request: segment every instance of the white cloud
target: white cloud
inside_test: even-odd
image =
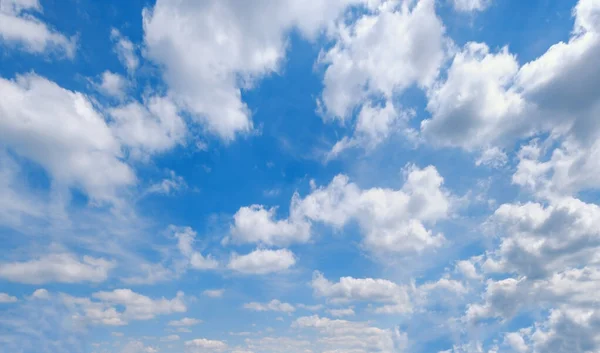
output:
[[[402,334],[397,330],[382,329],[371,326],[367,323],[342,320],[335,320],[324,318],[315,315],[308,317],[300,317],[294,322],[293,326],[299,328],[313,328],[319,332],[318,343],[324,347],[321,351],[334,352],[356,352],[358,353],[367,352],[394,353],[400,351],[405,347],[407,339],[406,334]]]
[[[275,3],[261,3],[243,4],[233,1],[204,1],[200,3],[193,1],[172,2],[160,0],[151,8],[145,9],[143,13],[144,38],[149,58],[164,66],[164,78],[169,86],[169,92],[183,109],[187,110],[211,132],[228,141],[233,140],[237,134],[251,131],[253,125],[248,108],[241,98],[241,89],[249,87],[262,78],[277,71],[287,48],[286,36],[289,31],[296,27],[304,37],[315,38],[322,28],[333,22],[349,4],[361,2],[357,0],[313,1],[309,4],[298,0],[279,1]]]
[[[207,270],[216,269],[219,264],[211,255],[206,256],[206,257],[199,252],[194,250],[193,247],[197,233],[190,227],[176,227],[172,226],[170,228],[173,232],[174,237],[178,240],[178,248],[183,256],[188,261],[191,268],[199,270]]]
[[[456,270],[462,274],[465,278],[470,279],[480,279],[483,277],[482,276],[478,271],[473,262],[468,260],[461,260],[456,263]]]
[[[465,12],[469,12],[480,11],[484,10],[492,4],[492,0],[452,0],[452,4],[457,11]]]
[[[206,290],[201,293],[205,296],[207,296],[213,298],[218,298],[222,297],[225,291],[224,289],[214,289],[210,290]]]
[[[114,201],[118,190],[135,182],[134,172],[122,161],[121,146],[102,117],[95,109],[87,97],[80,93],[67,90],[48,80],[34,74],[18,75],[15,80],[0,79],[0,89],[3,93],[0,98],[0,138],[5,146],[12,148],[18,154],[42,165],[49,173],[55,183],[81,188],[93,199],[99,201]]]
[[[225,342],[216,340],[211,340],[203,338],[197,338],[199,339],[190,340],[185,342],[185,346],[186,352],[191,353],[217,352],[221,352],[227,349],[228,346]]]
[[[202,322],[203,321],[193,318],[188,318],[186,317],[179,320],[170,321],[168,324],[169,326],[180,327],[189,326],[193,326]]]
[[[183,292],[178,292],[176,297],[172,299],[161,298],[159,299],[153,299],[135,292],[129,289],[117,289],[110,292],[96,292],[91,295],[94,300],[87,298],[79,298],[63,294],[63,302],[70,307],[74,309],[76,313],[73,318],[94,324],[110,325],[115,326],[127,324],[130,320],[148,320],[152,319],[158,315],[164,315],[185,312],[187,308],[184,300],[184,296]],[[122,306],[124,310],[118,310],[118,306]]]
[[[0,278],[15,282],[33,284],[37,284],[57,282],[64,283],[92,282],[97,283],[105,281],[109,273],[116,265],[115,261],[109,261],[102,258],[96,258],[88,256],[84,256],[80,259],[74,255],[66,253],[45,255],[38,258],[23,262],[0,263]]]
[[[187,189],[187,184],[182,176],[178,175],[174,171],[170,170],[169,173],[169,178],[164,179],[159,183],[152,184],[147,190],[148,193],[152,193],[168,195]]]
[[[354,316],[355,314],[353,307],[348,307],[350,308],[336,309],[330,309],[326,311],[332,316],[337,317],[350,316]]]
[[[374,13],[367,13],[351,24],[340,24],[337,29],[335,45],[320,56],[320,63],[327,65],[321,102],[324,112],[329,116],[345,119],[356,105],[361,104],[369,95],[382,94],[388,101],[395,94],[404,90],[414,84],[427,87],[435,78],[444,58],[443,45],[444,26],[436,15],[434,1],[424,0],[412,6],[408,2],[392,3],[385,3]]]
[[[517,353],[526,353],[529,349],[523,338],[520,334],[515,332],[511,332],[511,333],[506,334],[504,339],[505,343],[506,344]]]
[[[434,233],[425,227],[424,223],[432,224],[446,217],[450,208],[450,196],[442,189],[443,179],[432,165],[422,169],[410,165],[406,170],[406,181],[400,190],[377,188],[362,190],[344,175],[337,175],[327,187],[313,188],[312,192],[304,198],[294,194],[290,208],[290,217],[286,220],[275,220],[273,211],[269,212],[259,206],[243,209],[237,213],[243,215],[248,212],[252,215],[244,218],[258,221],[243,223],[247,225],[233,230],[248,229],[243,235],[246,241],[253,240],[259,243],[274,243],[305,242],[310,239],[304,236],[310,232],[295,233],[299,224],[309,229],[310,224],[306,221],[319,222],[339,228],[353,220],[357,220],[364,236],[363,244],[370,250],[377,253],[396,252],[419,252],[440,246],[444,239],[443,235]],[[236,237],[243,236],[237,233]]]
[[[332,282],[328,280],[319,272],[315,272],[311,283],[315,296],[325,297],[334,303],[342,303],[356,301],[363,301],[370,302],[385,303],[386,305],[376,308],[375,311],[382,313],[404,313],[412,311],[412,307],[408,293],[409,289],[405,287],[384,279],[341,277],[337,283]]]
[[[169,98],[154,96],[147,99],[144,105],[136,102],[110,109],[109,113],[112,118],[110,128],[123,145],[130,148],[130,154],[139,158],[143,158],[150,154],[164,152],[185,141],[187,130],[186,124],[179,114],[176,106]]]
[[[39,288],[41,289],[37,289],[32,293],[31,298],[36,299],[42,299],[42,300],[51,298],[50,297],[49,292],[45,289],[43,288]]]
[[[335,45],[320,54],[319,63],[326,66],[323,82],[324,88],[319,101],[319,108],[326,119],[339,119],[344,121],[352,117],[359,108],[352,137],[345,137],[338,141],[327,155],[327,159],[332,159],[348,148],[358,147],[368,150],[372,150],[394,133],[404,130],[406,136],[411,136],[415,133],[405,124],[413,115],[412,110],[404,110],[392,102],[407,89],[415,85],[424,88],[429,87],[436,77],[445,57],[446,40],[444,36],[445,28],[435,12],[435,2],[431,0],[417,1],[388,1],[372,7],[375,11],[365,11],[353,22],[340,22],[334,32]],[[385,103],[373,104],[373,97]]]
[[[123,99],[125,95],[125,91],[129,83],[120,75],[107,70],[103,72],[101,78],[101,82],[96,85],[98,91],[107,96],[120,99]]]
[[[234,223],[231,228],[231,233],[230,238],[233,243],[257,243],[272,246],[274,245],[285,246],[295,242],[302,243],[307,242],[310,238],[311,234],[310,224],[303,219],[298,215],[292,214],[289,219],[279,220],[275,220],[276,208],[266,209],[260,205],[253,205],[249,207],[243,207],[238,210],[234,216]]]
[[[117,29],[113,28],[110,35],[111,39],[115,44],[114,50],[122,64],[123,64],[129,73],[131,74],[138,68],[139,64],[139,60],[136,53],[136,48],[134,44],[126,37],[121,34]]]
[[[7,44],[13,45],[17,45],[26,51],[33,53],[42,53],[52,50],[57,50],[70,58],[74,58],[76,47],[76,42],[75,38],[68,38],[64,35],[50,28],[46,23],[35,17],[32,13],[42,13],[42,8],[38,0],[3,0],[0,4],[0,39]]]
[[[520,94],[510,87],[519,68],[516,57],[510,53],[506,47],[492,54],[486,44],[470,42],[466,44],[462,50],[456,54],[448,71],[446,80],[435,85],[429,91],[427,108],[432,114],[431,118],[423,121],[421,125],[422,133],[433,142],[440,145],[460,146],[470,150],[501,142],[502,139],[515,134],[523,134],[527,132],[526,122],[521,119],[526,104]]]
[[[475,162],[476,166],[484,165],[493,168],[499,168],[503,166],[507,163],[508,159],[506,153],[499,148],[494,146],[486,149],[482,152],[480,156]]]
[[[278,312],[291,313],[295,311],[295,307],[290,304],[274,299],[267,303],[263,303],[253,302],[244,304],[244,308],[249,310],[256,311],[274,311]]]
[[[18,299],[14,296],[12,296],[6,293],[2,292],[0,292],[0,304],[3,303],[13,303],[18,301]]]
[[[505,48],[497,53],[490,53],[486,44],[468,43],[455,57],[444,82],[440,82],[428,93],[429,99],[428,108],[432,113],[432,118],[424,121],[421,128],[424,135],[435,143],[462,147],[468,150],[477,150],[508,146],[513,142],[536,135],[547,135],[545,143],[555,150],[544,151],[551,156],[549,161],[543,161],[544,155],[529,155],[526,161],[521,160],[518,183],[532,182],[540,176],[543,189],[535,192],[571,194],[583,189],[600,186],[600,180],[594,177],[600,169],[597,160],[600,125],[595,117],[600,113],[600,100],[593,92],[597,91],[600,80],[600,70],[593,60],[600,54],[600,21],[597,16],[600,6],[596,0],[580,0],[574,8],[575,25],[568,41],[556,43],[539,57],[519,67],[515,57]],[[579,173],[568,173],[576,164],[584,169]]]
[[[248,254],[244,255],[233,254],[229,262],[228,267],[231,270],[246,274],[265,274],[285,271],[296,264],[296,256],[290,251],[286,249],[273,250],[263,249],[258,249]]]

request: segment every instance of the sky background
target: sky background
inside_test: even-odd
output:
[[[186,353],[502,353],[600,353],[600,193],[600,0],[497,0],[222,0],[95,1],[91,0],[0,0],[0,352]]]

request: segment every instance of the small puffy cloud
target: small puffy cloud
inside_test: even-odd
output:
[[[6,293],[2,292],[0,292],[0,304],[5,303],[13,303],[18,301],[18,299],[14,296],[12,296]]]
[[[52,29],[45,23],[33,15],[35,13],[41,13],[43,10],[38,0],[25,1],[21,0],[4,0],[0,5],[0,41],[8,45],[16,45],[27,52],[39,54],[55,50],[70,58],[74,58],[76,47],[76,42],[75,38],[68,38],[64,35]]]
[[[427,108],[433,116],[421,123],[421,133],[435,144],[450,146],[459,146],[469,150],[487,147],[489,144],[500,143],[505,139],[514,138],[514,134],[524,134],[528,132],[527,122],[520,118],[526,107],[526,103],[519,93],[510,87],[520,67],[516,58],[506,47],[495,53],[491,53],[486,43],[466,43],[462,50],[456,54],[447,73],[445,81],[439,82],[428,91],[428,101]]]
[[[64,253],[44,255],[38,258],[23,262],[16,262],[0,263],[0,278],[15,282],[33,284],[37,284],[57,282],[64,283],[92,282],[97,283],[105,281],[109,273],[117,264],[113,261],[109,261],[102,258],[96,258],[89,256],[84,256],[81,259],[72,254]]]
[[[305,243],[310,239],[311,233],[310,224],[305,220],[292,214],[289,219],[275,220],[276,208],[266,209],[260,205],[253,205],[249,207],[243,207],[238,210],[234,216],[234,224],[232,225],[230,238],[232,242],[239,243],[257,243],[271,246],[275,245],[284,246],[294,243]]]
[[[147,193],[153,193],[157,194],[170,195],[186,189],[188,186],[183,177],[176,174],[172,169],[169,173],[169,178],[163,179],[161,182],[153,184],[147,189]]]
[[[42,300],[51,298],[49,293],[46,289],[42,288],[38,289],[37,289],[32,293],[31,298],[34,299],[42,299]]]
[[[128,83],[125,78],[118,74],[111,72],[107,70],[102,73],[101,79],[100,83],[96,84],[96,87],[99,92],[107,96],[114,98],[123,99],[125,94]]]
[[[219,264],[211,255],[205,256],[199,252],[194,250],[193,245],[197,234],[191,227],[177,227],[171,226],[171,230],[173,231],[173,235],[178,241],[178,248],[185,259],[189,260],[189,266],[194,269],[201,270],[207,270],[216,269]]]
[[[499,248],[492,252],[482,267],[489,272],[515,272],[531,279],[543,278],[558,270],[577,266],[583,263],[597,263],[600,246],[600,230],[596,226],[600,221],[600,209],[598,205],[585,203],[577,199],[565,198],[554,202],[546,206],[539,203],[511,204],[504,204],[497,209],[489,222],[502,237]]]
[[[175,320],[168,322],[168,326],[178,327],[193,326],[198,324],[202,322],[203,321],[194,318],[190,318],[186,317],[179,320]]]
[[[267,303],[263,303],[253,302],[244,304],[244,308],[249,310],[256,311],[274,311],[278,312],[291,313],[295,311],[295,307],[290,304],[275,299]]]
[[[304,38],[315,38],[321,30],[332,25],[349,5],[365,2],[361,0],[347,0],[337,1],[321,0],[308,2],[293,0],[286,0],[273,3],[238,3],[226,1],[185,1],[175,2],[159,0],[150,8],[143,10],[144,39],[148,58],[164,67],[164,79],[168,85],[169,92],[183,109],[187,111],[209,131],[227,141],[233,140],[237,134],[246,133],[254,128],[248,107],[242,100],[241,90],[251,86],[262,78],[278,71],[286,53],[288,32],[296,29]],[[273,21],[263,21],[268,17]]]
[[[295,265],[296,261],[295,255],[290,251],[286,249],[273,250],[265,249],[258,249],[248,254],[244,255],[233,254],[229,262],[228,267],[231,270],[245,274],[264,274],[280,272],[284,271]]]
[[[169,98],[165,97],[154,96],[147,99],[143,105],[137,102],[133,102],[128,104],[110,109],[109,113],[113,120],[110,127],[114,134],[123,145],[130,148],[130,152],[134,157],[143,158],[151,154],[164,152],[179,144],[184,144],[187,131],[186,124],[179,114],[176,106]]]
[[[207,338],[200,338],[191,340],[185,342],[186,353],[193,353],[216,352],[220,352],[225,351],[228,347],[226,343],[222,341],[206,339]]]
[[[470,279],[480,279],[483,277],[482,276],[478,271],[473,262],[468,260],[461,260],[456,263],[455,267],[456,271],[462,274],[465,278]]]
[[[384,305],[375,309],[376,312],[385,313],[403,313],[412,311],[412,307],[409,296],[408,289],[393,282],[384,279],[341,277],[338,282],[332,282],[328,280],[319,272],[315,272],[311,283],[315,296],[324,297],[334,303],[343,303],[357,301],[384,303]]]
[[[209,297],[214,298],[218,298],[222,297],[225,291],[224,289],[214,289],[210,290],[206,290],[202,292],[203,295]]]
[[[410,135],[415,134],[406,126],[413,112],[394,105],[393,101],[411,86],[428,87],[433,83],[445,58],[446,40],[444,36],[445,28],[435,12],[435,2],[431,0],[412,2],[385,2],[361,13],[355,21],[340,22],[331,34],[335,41],[333,46],[320,54],[319,63],[326,67],[323,81],[324,89],[318,101],[320,109],[326,120],[337,119],[344,121],[353,117],[357,109],[353,136],[343,138],[336,143],[327,155],[328,160],[336,157],[346,149],[356,147],[372,150],[391,135],[403,130]],[[373,99],[384,100],[384,104],[374,104]]]
[[[64,303],[76,312],[74,318],[94,324],[117,326],[126,324],[132,320],[148,320],[152,319],[158,315],[164,315],[185,312],[187,308],[184,300],[184,296],[183,292],[178,292],[176,297],[169,299],[164,298],[154,299],[135,292],[129,289],[117,289],[110,292],[96,292],[92,294],[92,298],[83,298],[75,297],[63,294],[62,298]],[[117,309],[119,307],[125,308],[122,311]]]

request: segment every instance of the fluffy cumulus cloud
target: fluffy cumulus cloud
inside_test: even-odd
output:
[[[135,182],[135,175],[131,168],[122,161],[122,153],[120,144],[103,118],[84,94],[65,89],[53,82],[34,74],[18,75],[14,80],[0,79],[0,89],[3,93],[0,98],[0,138],[2,145],[10,148],[18,154],[43,166],[57,183],[81,188],[94,199],[101,201],[109,201],[115,198],[120,187],[131,185]]]
[[[600,337],[597,333],[598,323],[598,300],[592,295],[600,286],[600,259],[597,254],[600,243],[597,229],[598,206],[571,197],[551,201],[549,205],[534,203],[501,205],[488,222],[500,238],[497,248],[489,252],[480,268],[488,274],[504,274],[502,279],[491,278],[487,279],[482,301],[469,304],[464,317],[473,324],[478,324],[481,320],[494,319],[509,323],[519,314],[536,312],[539,318],[533,326],[523,328],[519,331],[508,333],[503,344],[518,352],[591,352],[600,348]]]
[[[356,21],[339,23],[334,33],[335,43],[331,48],[321,54],[319,62],[326,67],[323,83],[324,87],[319,104],[326,118],[346,120],[352,117],[354,111],[358,108],[359,112],[356,119],[354,137],[344,138],[335,144],[327,157],[333,158],[349,147],[360,147],[372,149],[392,134],[404,128],[411,114],[400,107],[394,106],[393,100],[411,86],[428,87],[434,80],[445,57],[444,49],[445,45],[444,26],[436,14],[434,1],[414,1],[384,2],[374,10],[362,14]],[[386,102],[382,105],[373,104],[373,98]]]
[[[170,326],[178,327],[189,326],[193,326],[198,324],[201,323],[201,320],[186,317],[178,320],[175,320],[171,321],[167,324]]]
[[[204,2],[186,1],[173,2],[160,0],[153,7],[145,9],[143,13],[144,40],[148,50],[148,57],[164,66],[164,78],[168,85],[170,92],[182,108],[190,112],[207,130],[225,140],[233,140],[237,134],[247,132],[254,128],[248,107],[242,100],[242,89],[249,87],[262,78],[278,71],[287,51],[286,33],[295,28],[306,38],[315,38],[321,30],[331,24],[350,5],[361,1],[346,0],[305,2],[296,0],[288,0],[275,3],[242,3],[235,1],[208,1]],[[264,17],[272,20],[264,22]]]
[[[390,353],[397,352],[403,349],[406,343],[406,336],[397,329],[382,329],[370,326],[368,323],[326,318],[321,317],[316,316],[301,317],[296,320],[293,325],[298,328],[311,329],[316,330],[319,336],[318,343],[323,346],[323,351],[334,352],[338,351],[345,352],[371,352]]]
[[[18,299],[14,296],[12,296],[6,293],[0,292],[0,303],[13,303],[18,301]]]
[[[443,235],[425,227],[449,216],[451,205],[451,197],[442,187],[443,179],[434,167],[430,166],[422,169],[410,165],[406,171],[406,181],[400,190],[380,188],[361,189],[344,175],[337,175],[328,186],[315,188],[305,198],[295,195],[292,199],[289,219],[279,220],[274,219],[274,209],[267,211],[261,205],[241,209],[235,214],[231,237],[234,241],[282,245],[292,242],[307,242],[310,238],[310,223],[318,222],[340,228],[355,220],[360,225],[364,238],[363,243],[370,250],[377,253],[394,252],[398,253],[407,252],[422,251],[440,246],[444,240]]]
[[[3,0],[0,4],[0,40],[8,45],[17,45],[28,52],[35,53],[42,53],[52,50],[58,51],[64,55],[71,58],[75,56],[76,42],[75,38],[70,38],[54,30],[47,24],[31,13],[43,13],[42,6],[38,0]]]
[[[116,262],[100,258],[96,258],[89,256],[84,256],[81,259],[72,254],[66,253],[58,253],[41,256],[37,258],[22,262],[16,262],[0,263],[0,278],[15,282],[34,284],[50,283],[54,282],[65,283],[90,282],[96,283],[105,281],[108,277],[110,271],[116,266]]]
[[[172,101],[165,97],[149,97],[144,105],[137,102],[130,103],[126,105],[112,108],[109,113],[112,119],[111,128],[114,134],[121,142],[125,146],[131,148],[131,153],[135,156],[143,157],[149,154],[166,151],[178,144],[183,143],[187,132],[185,123],[178,113],[177,108]]]
[[[296,256],[290,251],[286,249],[273,250],[265,249],[258,249],[246,255],[239,255],[234,253],[231,257],[228,264],[228,268],[234,271],[244,274],[266,274],[280,272],[287,270],[296,264]]]
[[[204,338],[199,338],[191,340],[185,342],[186,352],[192,353],[215,352],[221,352],[226,350],[228,346],[225,342],[216,340],[212,340]]]
[[[307,242],[311,236],[310,224],[297,212],[293,212],[288,219],[275,220],[277,208],[266,209],[263,205],[253,205],[249,207],[243,207],[238,210],[234,216],[234,223],[231,229],[231,237],[225,240],[231,240],[236,243],[259,243],[271,246],[274,245],[288,245],[294,242]]]
[[[457,11],[466,12],[481,11],[485,9],[492,4],[492,0],[452,0],[452,4]]]
[[[287,313],[291,313],[295,311],[295,307],[290,304],[275,299],[267,303],[263,303],[253,302],[244,304],[244,308],[249,310],[256,311],[274,311]]]
[[[126,325],[129,321],[136,320],[149,320],[154,318],[158,315],[166,315],[174,313],[181,313],[187,310],[183,292],[178,292],[176,296],[172,299],[161,298],[155,299],[146,296],[135,292],[129,289],[117,289],[106,293],[106,291],[93,293],[92,298],[82,297],[74,297],[66,294],[62,295],[62,299],[65,304],[74,311],[73,318],[85,323],[114,326]]]
[[[125,78],[118,74],[107,70],[102,73],[100,82],[96,86],[99,91],[106,96],[119,99],[123,99],[125,95],[125,91],[128,84]]]
[[[355,301],[361,301],[383,303],[385,304],[375,309],[376,312],[385,313],[399,313],[410,312],[412,308],[409,296],[410,288],[402,286],[388,280],[382,279],[343,277],[336,283],[332,282],[327,279],[320,272],[315,272],[311,283],[315,296],[325,297],[334,303],[343,303]]]

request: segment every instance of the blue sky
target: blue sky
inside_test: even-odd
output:
[[[600,209],[598,202],[600,166],[600,0],[494,0],[178,1],[0,0],[0,299],[0,352],[181,353],[280,353],[375,353],[592,353],[600,351],[600,306],[595,294],[600,288]]]

